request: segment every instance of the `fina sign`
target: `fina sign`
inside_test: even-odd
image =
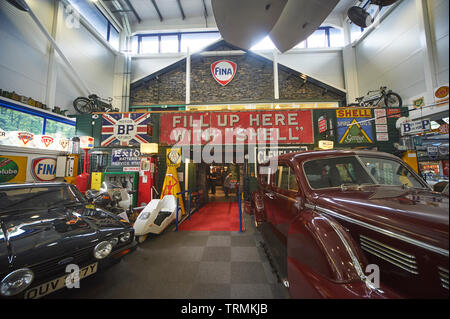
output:
[[[32,174],[36,181],[46,182],[47,181],[52,181],[55,179],[56,171],[56,159],[54,158],[49,158],[45,157],[43,158],[39,158],[33,159],[32,164],[31,171],[32,169]]]
[[[237,64],[231,61],[227,60],[220,60],[211,64],[211,71],[214,78],[217,82],[223,86],[227,85],[234,77],[236,73],[237,68]]]

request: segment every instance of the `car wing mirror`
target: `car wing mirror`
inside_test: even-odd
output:
[[[298,196],[296,197],[295,198],[295,207],[300,210],[304,209],[305,205],[305,201],[303,197]]]

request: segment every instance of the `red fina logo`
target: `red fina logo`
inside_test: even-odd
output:
[[[214,78],[217,82],[223,86],[227,85],[234,77],[236,73],[237,65],[237,64],[231,61],[227,60],[220,60],[211,64],[211,72]]]

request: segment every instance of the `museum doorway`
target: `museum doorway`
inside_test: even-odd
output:
[[[181,230],[216,231],[239,231],[239,201],[238,194],[242,193],[241,180],[243,172],[244,164],[230,163],[207,163],[204,162],[196,164],[196,178],[199,191],[202,195],[202,199],[203,205],[192,215],[190,220],[184,221],[180,227]]]

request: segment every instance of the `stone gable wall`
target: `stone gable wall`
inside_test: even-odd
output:
[[[191,104],[202,104],[236,102],[274,101],[273,62],[256,58],[248,54],[230,56],[191,56]],[[175,69],[159,76],[159,80],[153,79],[138,87],[131,89],[130,105],[180,104],[185,104],[185,85],[186,81],[185,62],[182,62]],[[298,76],[279,69],[279,99],[285,101],[298,101],[305,100],[328,101],[332,100],[336,101],[343,100],[340,96],[334,93],[326,91],[322,88],[311,83],[306,83]],[[235,62],[237,66],[237,71],[232,81],[225,86],[218,83],[211,74],[211,64],[216,61],[225,59]],[[219,51],[233,50],[229,47],[224,45],[214,50]]]

